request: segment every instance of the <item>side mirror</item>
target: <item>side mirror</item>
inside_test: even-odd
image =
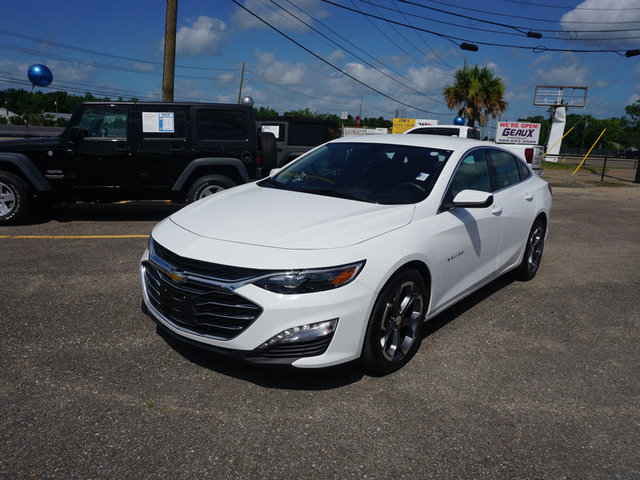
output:
[[[455,208],[485,208],[491,206],[493,203],[493,197],[492,193],[469,189],[465,189],[457,194],[452,201],[443,203],[442,208],[444,210],[449,210]]]

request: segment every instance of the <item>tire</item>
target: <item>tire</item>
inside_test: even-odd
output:
[[[219,175],[208,175],[197,179],[191,186],[187,195],[187,202],[190,203],[205,197],[236,186],[236,183],[227,177]]]
[[[515,276],[518,280],[527,281],[534,278],[539,268],[543,252],[546,229],[545,222],[538,217],[534,223],[527,238],[525,250],[522,262],[515,270]]]
[[[277,143],[274,133],[264,132],[259,133],[259,140],[262,162],[262,172],[264,177],[268,176],[271,169],[277,168]]]
[[[9,172],[0,171],[0,225],[9,225],[17,223],[25,217],[31,208],[32,202],[32,196],[30,187],[20,178]]]
[[[369,321],[362,350],[361,361],[365,369],[375,374],[388,374],[399,369],[407,363],[418,350],[422,339],[422,333],[429,297],[429,291],[423,277],[415,269],[406,269],[398,272],[388,281],[381,291],[374,305]]]

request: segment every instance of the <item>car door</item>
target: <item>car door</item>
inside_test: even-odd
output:
[[[189,124],[189,107],[185,105],[165,103],[161,104],[138,104],[136,112],[136,128],[139,133],[138,137],[137,152],[142,188],[155,191],[159,194],[170,190],[187,165],[195,156],[190,146],[191,144]]]
[[[130,105],[114,104],[110,105],[87,105],[74,120],[78,133],[77,139],[70,145],[66,153],[69,164],[69,174],[73,181],[75,192],[81,196],[88,194],[93,197],[98,196],[120,196],[121,190],[134,188],[137,182],[137,166],[132,154]]]
[[[439,270],[439,278],[436,283],[437,295],[441,305],[471,290],[495,274],[502,230],[502,218],[493,205],[487,207],[477,208],[457,208],[442,210],[438,213],[438,241],[441,246],[441,252]],[[490,192],[492,187],[489,166],[484,154],[484,149],[480,148],[472,150],[464,155],[453,175],[443,199],[443,203],[451,201],[462,190],[469,189]]]
[[[494,209],[503,220],[502,236],[498,256],[498,270],[506,269],[518,262],[519,257],[532,224],[535,214],[535,192],[529,180],[532,174],[522,161],[510,152],[497,149],[487,149],[485,154],[492,173],[494,184]]]

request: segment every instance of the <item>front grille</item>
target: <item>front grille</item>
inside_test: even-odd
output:
[[[146,262],[144,272],[146,290],[151,306],[178,327],[197,334],[224,340],[234,338],[255,321],[262,312],[262,307],[224,287],[199,282],[195,279],[189,278],[180,283],[176,282],[164,271],[158,268],[151,262]],[[190,272],[194,271],[172,258],[171,265],[182,272]],[[157,252],[159,245],[155,244],[153,249]]]

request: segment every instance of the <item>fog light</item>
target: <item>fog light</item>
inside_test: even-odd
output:
[[[334,332],[338,322],[338,319],[333,319],[331,320],[289,328],[279,333],[263,344],[260,348],[267,348],[280,343],[302,342],[329,335]]]

